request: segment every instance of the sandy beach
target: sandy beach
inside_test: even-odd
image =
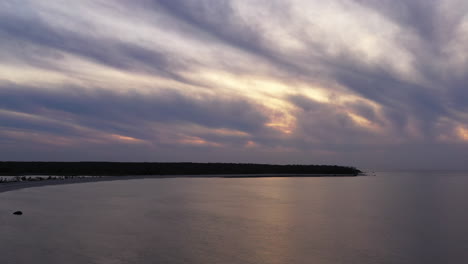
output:
[[[104,176],[102,177],[91,177],[83,178],[75,177],[77,178],[59,179],[55,179],[36,181],[30,181],[12,182],[0,183],[0,193],[22,189],[35,187],[39,187],[52,185],[75,184],[82,183],[99,182],[104,181],[127,180],[149,178],[160,178],[156,176]]]

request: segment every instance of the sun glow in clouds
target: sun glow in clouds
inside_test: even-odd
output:
[[[284,152],[283,157],[274,159],[287,162],[299,157],[308,157],[307,162],[326,155],[331,163],[345,161],[352,156],[346,143],[354,144],[352,148],[362,154],[362,163],[391,144],[402,145],[425,141],[424,148],[434,146],[442,142],[464,144],[468,143],[466,91],[468,64],[467,60],[468,2],[452,0],[422,1],[371,1],[239,0],[217,1],[210,0],[106,1],[21,1],[5,0],[0,6],[0,142],[17,142],[25,152],[40,155],[32,149],[60,147],[66,153],[73,153],[73,146],[116,145],[140,149],[149,160],[156,156],[154,149],[168,147],[171,157],[186,157],[183,148],[209,148],[220,157],[242,149],[250,153],[257,151],[265,162]],[[433,15],[425,17],[418,11],[422,5]],[[103,160],[113,155],[102,150]],[[399,156],[397,150],[387,155]],[[6,151],[0,157],[9,159]]]

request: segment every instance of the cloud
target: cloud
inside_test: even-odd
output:
[[[141,95],[137,93],[129,94],[120,94],[107,91],[97,91],[88,92],[76,87],[71,87],[57,91],[45,91],[41,89],[28,87],[19,87],[11,84],[0,87],[0,95],[3,99],[0,105],[1,109],[14,113],[24,113],[54,120],[71,120],[66,122],[70,124],[104,130],[114,130],[118,132],[120,125],[124,124],[130,130],[145,130],[145,124],[154,122],[175,124],[180,123],[196,124],[205,127],[230,129],[238,131],[252,132],[260,129],[269,119],[259,110],[260,106],[255,105],[251,102],[236,99],[212,97],[194,98],[172,91],[161,92],[153,95]],[[32,120],[34,125],[37,121],[37,126],[28,128],[34,130],[44,125],[42,120]],[[22,116],[22,120],[27,119],[27,116]]]
[[[155,74],[168,75],[174,77],[172,68],[183,68],[183,63],[171,58],[171,54],[148,49],[135,43],[128,43],[104,37],[94,36],[91,34],[83,35],[78,32],[74,32],[66,29],[54,27],[39,17],[31,17],[23,18],[8,14],[1,16],[0,21],[2,25],[0,28],[0,36],[5,39],[11,42],[9,50],[14,52],[13,54],[18,55],[25,60],[34,59],[36,66],[47,67],[47,64],[38,64],[38,59],[43,58],[43,54],[48,55],[53,55],[55,59],[59,60],[63,57],[63,53],[71,54],[111,67],[123,70],[132,71],[145,71]],[[24,54],[24,48],[20,46],[16,46],[18,42],[23,44],[36,46],[38,48],[28,53]]]
[[[0,140],[7,148],[0,152],[1,159],[34,159],[45,151],[50,159],[63,158],[69,160],[91,157],[102,160],[166,160],[291,162],[356,164],[368,167],[423,167],[441,157],[435,150],[440,149],[455,161],[444,160],[440,167],[463,166],[459,157],[468,154],[461,148],[468,143],[468,93],[466,87],[468,72],[468,20],[466,16],[468,5],[464,0],[411,1],[343,0],[338,1],[270,0],[199,0],[77,1],[65,6],[62,1],[7,1],[0,3]],[[421,157],[399,158],[404,153],[412,153]],[[53,150],[64,151],[62,156],[53,155]],[[92,156],[86,156],[86,148],[95,152]],[[127,146],[132,151],[127,155],[122,153]],[[163,149],[165,154],[153,154]]]

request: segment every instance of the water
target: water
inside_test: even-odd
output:
[[[151,179],[90,183],[32,188],[0,194],[0,263],[68,263],[97,263],[101,264],[138,263],[311,263],[319,264],[356,263],[412,263],[468,263],[468,191],[468,173],[414,173],[379,173],[374,177],[326,178],[274,178],[230,179],[216,178],[194,179]],[[23,210],[24,216],[11,215],[15,210]]]

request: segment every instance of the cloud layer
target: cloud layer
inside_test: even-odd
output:
[[[333,1],[273,0],[118,0],[52,1],[6,0],[0,6],[0,160],[224,161],[231,162],[301,163],[335,163],[370,168],[468,168],[468,15],[468,2],[461,0],[414,1],[340,0]]]

